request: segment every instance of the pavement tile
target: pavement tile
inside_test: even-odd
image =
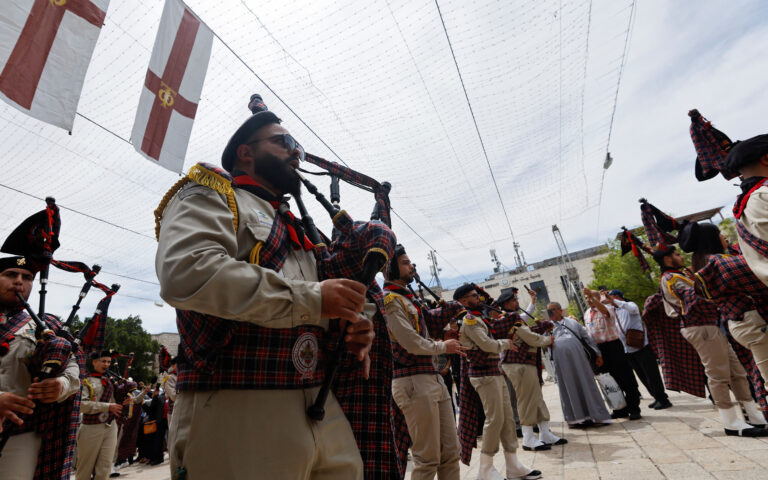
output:
[[[595,465],[588,467],[570,468],[566,468],[563,473],[563,480],[600,480],[600,476]]]
[[[699,465],[691,462],[685,463],[678,463],[658,465],[658,467],[665,476],[670,479],[681,480],[697,480],[712,479],[714,478]]]
[[[751,470],[760,466],[747,458],[734,451],[720,447],[716,448],[686,450],[688,455],[697,463],[701,465],[705,470],[709,472],[727,470]]]

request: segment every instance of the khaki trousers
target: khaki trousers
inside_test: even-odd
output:
[[[319,386],[308,389],[284,390],[229,390],[180,392],[175,403],[169,439],[172,477],[179,466],[187,471],[186,480],[240,480],[246,478],[254,480],[363,480],[362,460],[350,425],[335,397],[329,394],[325,407],[326,415],[322,421],[314,422],[307,417],[306,410],[314,402]]]
[[[29,480],[33,479],[35,473],[42,437],[34,432],[28,432],[11,436],[2,451],[2,455],[0,458],[0,479],[5,480]]]
[[[81,424],[77,436],[77,467],[76,480],[90,480],[92,472],[95,480],[106,480],[110,474],[117,442],[118,426],[114,420],[109,424]]]
[[[712,397],[716,406],[722,409],[728,409],[734,405],[729,392],[729,385],[737,401],[753,401],[745,370],[741,364],[723,332],[716,325],[707,325],[705,326],[682,327],[680,331],[682,335],[694,348],[697,352],[703,365]]]
[[[767,324],[765,320],[759,315],[757,311],[753,310],[745,313],[742,321],[736,322],[730,321],[728,325],[731,334],[735,340],[746,348],[752,351],[753,357],[758,368],[763,378],[768,380],[768,334],[760,329],[765,329]]]
[[[524,364],[511,364],[503,363],[502,369],[512,384],[517,395],[517,406],[520,422],[524,426],[534,426],[541,422],[550,420],[550,415],[543,397],[536,366]]]
[[[413,443],[411,450],[413,455],[414,467],[411,476],[411,480],[430,480],[436,476],[441,480],[460,480],[459,457],[459,444],[452,402],[442,378],[437,374],[420,374],[393,379],[392,384],[393,399],[404,414],[409,433]]]
[[[481,452],[488,455],[495,455],[498,451],[500,442],[506,452],[515,452],[518,446],[513,412],[509,395],[503,376],[495,375],[496,376],[474,377],[469,378],[471,384],[475,389],[481,400],[486,418],[483,430],[483,436]]]

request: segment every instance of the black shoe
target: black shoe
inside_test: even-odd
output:
[[[585,420],[585,421],[569,425],[569,428],[580,429],[588,428],[589,427],[595,424],[592,420]]]
[[[630,412],[628,416],[629,420],[637,420],[642,418],[642,416],[640,412],[638,411],[636,412]]]
[[[549,444],[544,443],[544,444],[536,446],[537,447],[530,447],[523,445],[523,450],[528,451],[538,451],[551,450],[551,445]]]
[[[659,404],[659,402],[657,401],[655,401],[648,405],[649,408],[656,409]]]
[[[117,472],[113,472],[115,473],[112,473],[108,476],[111,478],[119,477],[121,474]]]
[[[542,472],[538,470],[533,470],[521,478],[525,480],[536,480],[542,477]]]
[[[553,446],[555,446],[564,445],[568,443],[568,440],[564,438],[560,438],[554,443],[548,443],[548,445]]]
[[[150,466],[155,466],[160,464],[163,463],[163,460],[154,460],[149,463]]]
[[[752,437],[763,437],[768,436],[768,429],[751,427],[753,428],[750,428],[738,430],[724,429],[727,436],[731,436]]]
[[[656,402],[658,404],[653,408],[656,410],[660,410],[669,408],[673,406],[669,400],[667,398],[667,400]]]
[[[516,430],[516,434],[517,438],[522,438],[523,436],[522,430],[519,428],[517,429]]]
[[[625,418],[629,416],[629,412],[625,407],[624,409],[618,410],[614,410],[611,415],[611,419]]]

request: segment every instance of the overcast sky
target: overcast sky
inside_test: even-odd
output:
[[[427,242],[438,251],[443,285],[451,287],[467,279],[480,280],[492,272],[488,249],[495,248],[502,263],[514,267],[512,235],[531,264],[558,253],[550,228],[557,223],[571,252],[614,238],[621,225],[639,225],[639,197],[646,197],[664,211],[680,215],[719,206],[728,212],[739,189],[720,177],[701,184],[693,176],[694,150],[689,136],[687,110],[695,107],[735,140],[763,133],[768,95],[764,86],[768,4],[757,1],[700,1],[694,9],[682,2],[644,1],[632,8],[632,1],[438,2],[462,78],[458,75],[435,2],[382,0],[375,2],[207,2],[199,0],[188,4],[217,33],[184,169],[201,160],[217,164],[228,137],[247,116],[248,95],[258,92],[308,150],[393,184],[392,205],[414,233],[397,217],[392,227],[427,280]],[[154,272],[153,209],[178,176],[145,161],[124,139],[129,137],[163,3],[113,0],[87,76],[78,111],[102,126],[98,127],[78,116],[71,136],[0,103],[0,159],[4,167],[0,199],[5,207],[0,232],[5,237],[22,219],[45,206],[39,198],[53,194],[62,206],[62,246],[56,258],[103,264],[99,281],[124,285],[110,309],[111,316],[140,315],[149,332],[175,331],[174,311],[168,306],[157,307],[159,289]],[[75,275],[54,272],[48,310],[66,315],[81,282]],[[367,219],[373,204],[371,195],[343,184],[341,204],[357,219]],[[609,148],[614,160],[600,188],[621,60],[625,60]],[[318,225],[329,231],[326,212],[311,206]],[[81,311],[91,313],[100,295],[93,291]],[[623,56],[628,30],[631,34],[627,58]],[[461,85],[463,80],[472,108],[471,113]],[[491,171],[500,190],[503,207],[493,183]],[[286,102],[281,103],[263,81]]]

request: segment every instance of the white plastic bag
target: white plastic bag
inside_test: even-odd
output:
[[[626,401],[623,393],[616,381],[609,373],[602,373],[596,376],[596,379],[607,404],[611,410],[620,410],[626,407]]]

